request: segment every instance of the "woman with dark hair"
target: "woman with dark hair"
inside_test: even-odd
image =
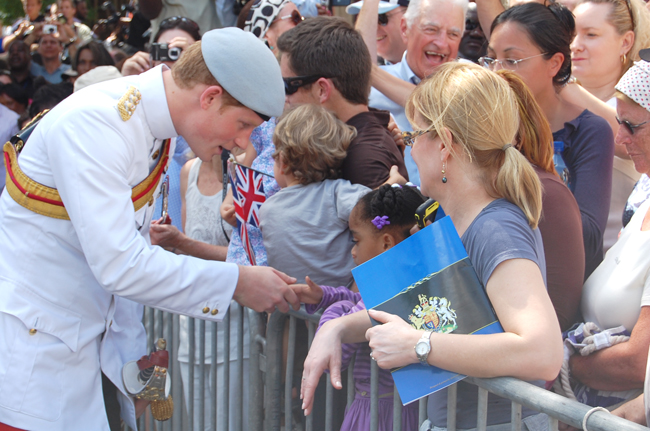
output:
[[[101,43],[92,40],[82,44],[78,49],[74,61],[73,67],[77,72],[79,77],[98,66],[114,66],[115,62],[109,53]]]
[[[159,64],[164,63],[171,67],[176,60],[158,61],[156,57],[154,44],[167,44],[167,48],[178,48],[182,51],[186,49],[194,42],[201,40],[201,36],[199,27],[197,23],[190,19],[185,17],[176,16],[165,19],[161,22],[158,30],[154,36],[151,50],[151,54],[143,51],[138,52],[125,61],[121,71],[123,76],[139,74]]]
[[[498,15],[492,25],[488,56],[480,59],[482,65],[492,70],[509,69],[518,74],[530,89],[545,115],[553,131],[553,141],[562,141],[564,148],[561,155],[569,171],[568,185],[575,197],[581,213],[585,251],[585,280],[603,259],[603,235],[608,217],[611,189],[614,142],[611,127],[604,119],[560,97],[559,92],[571,79],[571,53],[570,46],[575,30],[574,18],[569,10],[556,3],[547,7],[538,3],[526,3],[511,8]]]

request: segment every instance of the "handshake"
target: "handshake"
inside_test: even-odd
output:
[[[239,266],[239,279],[233,297],[239,304],[259,312],[265,311],[270,313],[277,309],[284,313],[288,312],[291,306],[294,310],[300,309],[300,303],[313,304],[318,304],[323,296],[323,289],[307,277],[306,284],[295,284],[297,280],[271,267],[253,266]]]

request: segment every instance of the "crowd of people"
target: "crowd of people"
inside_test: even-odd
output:
[[[186,403],[206,403],[214,389],[197,381],[202,372],[225,374],[224,361],[244,361],[244,388],[231,381],[229,394],[247,393],[248,350],[224,352],[223,327],[219,326],[217,358],[189,356],[191,332],[190,317],[221,321],[227,309],[237,322],[246,307],[268,312],[304,305],[308,313],[323,312],[312,346],[297,354],[301,365],[290,379],[303,415],[314,414],[316,387],[326,371],[335,389],[342,389],[341,374],[354,354],[354,397],[340,430],[366,430],[370,422],[370,363],[379,364],[379,430],[392,430],[394,384],[389,370],[418,362],[476,377],[512,376],[645,425],[650,417],[650,102],[650,7],[641,0],[516,1],[482,0],[366,0],[349,5],[343,18],[315,0],[216,0],[176,3],[160,0],[134,2],[109,37],[102,38],[107,23],[88,23],[85,0],[59,0],[45,10],[40,0],[23,0],[25,14],[1,40],[6,62],[0,65],[0,138],[5,142],[46,109],[22,151],[6,144],[0,207],[0,377],[0,429],[119,429],[121,420],[132,426],[147,404],[133,401],[120,377],[123,364],[143,355],[142,304],[181,314],[179,359]],[[367,309],[350,271],[415,234],[415,212],[429,197],[435,199],[452,221],[504,331],[487,335],[460,335],[417,330],[399,316]],[[232,187],[228,186],[227,150],[232,161],[260,172],[264,203],[241,237]],[[420,427],[416,402],[402,407],[402,430],[447,430],[447,390],[428,396],[427,419]],[[457,429],[476,430],[478,394],[474,385],[458,383]],[[491,394],[488,400],[488,430],[510,430],[511,403]],[[547,415],[523,408],[524,429],[548,430]],[[169,198],[162,219],[161,183],[168,176]],[[584,337],[597,337],[597,349],[586,355]],[[40,388],[40,378],[53,371],[56,376]],[[248,320],[244,312],[244,341],[248,345]],[[194,429],[198,429],[200,409],[194,409]],[[414,347],[422,342],[429,346],[424,355]],[[230,324],[230,335],[238,338],[238,325]],[[64,381],[84,381],[70,390]],[[237,409],[231,402],[231,427]]]

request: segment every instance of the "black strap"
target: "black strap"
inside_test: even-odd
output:
[[[230,151],[223,149],[221,154],[222,168],[222,205],[227,195],[228,182],[228,178],[227,163],[230,156]],[[223,223],[223,218],[220,218],[220,223],[222,231],[228,242],[230,242],[230,239],[225,230]]]

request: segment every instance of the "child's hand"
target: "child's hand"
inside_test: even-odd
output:
[[[307,276],[306,279],[306,284],[294,284],[289,286],[294,290],[294,293],[298,296],[300,303],[311,304],[319,304],[323,297],[323,290],[320,286],[316,284]]]
[[[405,185],[408,181],[399,173],[398,166],[394,165],[390,168],[389,177],[384,184],[392,184],[390,185],[396,184]]]

